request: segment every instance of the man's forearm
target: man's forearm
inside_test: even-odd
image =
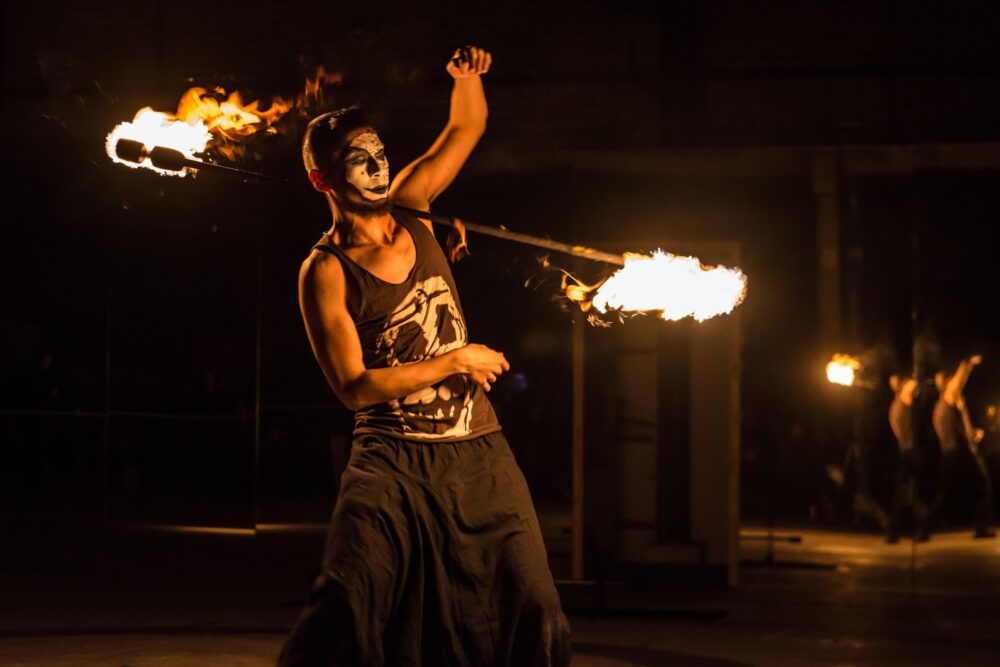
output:
[[[429,360],[392,367],[366,370],[351,386],[349,392],[351,399],[348,407],[355,410],[396,399],[401,398],[432,385],[459,372],[453,353],[448,353]]]
[[[455,79],[451,97],[449,121],[449,125],[463,129],[477,130],[481,132],[485,129],[488,113],[488,109],[481,77],[476,75],[463,78]]]
[[[946,388],[947,397],[945,401],[952,405],[957,401],[967,382],[971,374],[973,366],[969,360],[962,360],[959,365],[954,375],[951,379]]]

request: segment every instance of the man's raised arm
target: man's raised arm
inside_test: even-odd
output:
[[[946,385],[944,399],[949,405],[956,405],[962,399],[962,393],[974,367],[978,365],[982,362],[982,355],[975,355],[961,361],[957,370]]]
[[[394,202],[401,205],[426,211],[432,201],[442,193],[455,178],[485,130],[488,112],[481,76],[489,70],[492,60],[491,53],[476,47],[470,46],[457,50],[445,69],[454,79],[448,122],[442,132],[426,152],[402,170],[392,184],[390,194]]]

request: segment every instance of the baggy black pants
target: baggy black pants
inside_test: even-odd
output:
[[[956,450],[941,453],[941,482],[937,495],[931,505],[925,528],[927,534],[936,527],[952,499],[961,478],[965,452]],[[976,502],[974,514],[974,523],[977,530],[987,530],[992,520],[992,484],[986,462],[978,452],[970,452],[974,466],[974,478]]]
[[[281,667],[403,665],[448,666],[559,666],[569,664],[569,628],[558,599],[528,488],[501,432],[458,443],[419,443],[368,434],[356,437],[331,522],[323,566],[304,610],[277,661]]]

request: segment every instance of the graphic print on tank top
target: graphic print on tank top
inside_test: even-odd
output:
[[[419,281],[391,312],[385,323],[385,327],[375,340],[375,351],[378,356],[384,356],[389,367],[430,359],[467,345],[467,332],[465,322],[448,284],[442,276],[438,275]],[[390,410],[398,416],[405,432],[414,437],[442,438],[466,435],[471,432],[474,401],[469,380],[463,375],[453,375],[443,381],[388,403]],[[358,416],[358,427],[368,425],[363,411]],[[441,431],[442,425],[449,427]]]

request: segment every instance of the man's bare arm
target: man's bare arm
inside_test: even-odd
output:
[[[426,152],[402,170],[392,184],[390,196],[397,204],[424,210],[450,185],[485,131],[488,111],[481,75],[487,72],[492,62],[491,54],[475,46],[456,51],[446,70],[454,77],[449,117],[445,128]]]
[[[982,362],[982,355],[976,355],[962,360],[958,368],[947,384],[944,393],[944,400],[950,405],[956,405],[961,399],[962,394],[973,369]]]
[[[353,321],[346,308],[346,281],[339,260],[326,254],[314,254],[302,264],[299,279],[299,294],[300,308],[313,352],[327,380],[337,397],[347,408],[354,410],[406,396],[457,373],[467,374],[488,391],[498,375],[510,368],[502,354],[480,345],[469,345],[429,360],[390,368],[366,369],[364,365],[361,344]]]

